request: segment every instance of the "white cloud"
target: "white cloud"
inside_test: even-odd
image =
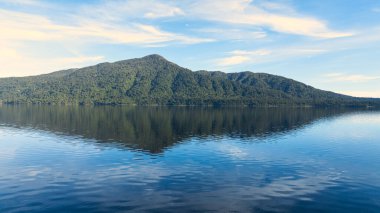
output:
[[[197,1],[190,6],[188,10],[185,10],[186,13],[192,13],[194,16],[213,21],[226,23],[268,27],[273,30],[278,32],[292,34],[323,38],[334,38],[352,36],[353,34],[349,32],[341,32],[332,30],[322,21],[311,17],[295,14],[286,15],[268,11],[263,8],[261,8],[251,0],[221,0],[217,1],[211,0],[205,0],[201,1]],[[277,9],[281,6],[276,5]]]
[[[241,56],[237,55],[239,56],[231,56],[223,58],[219,60],[218,61],[218,65],[221,66],[229,66],[243,63],[251,60],[250,59],[250,58],[246,56]]]
[[[0,47],[0,63],[4,65],[0,73],[0,77],[11,77],[26,76],[36,74],[40,74],[59,70],[71,68],[80,67],[88,65],[92,65],[94,63],[101,62],[105,58],[102,56],[91,56],[77,55],[69,56],[53,57],[48,59],[44,58],[35,57],[31,57],[15,50],[8,47]]]
[[[281,12],[292,13],[296,13],[296,11],[292,8],[290,6],[278,3],[265,1],[260,3],[260,7],[267,10]]]
[[[358,91],[344,90],[340,90],[342,91],[337,91],[338,93],[352,96],[357,97],[367,97],[376,98],[380,98],[380,90],[370,91],[364,91],[356,90]]]
[[[257,3],[251,0],[221,0],[217,1],[213,0],[175,1],[156,1],[152,0],[130,1],[124,1],[119,0],[115,1],[106,1],[101,4],[84,7],[82,10],[87,16],[99,19],[120,20],[134,18],[141,19],[142,17],[152,19],[167,17],[181,16],[192,19],[199,20],[204,20],[223,23],[237,26],[242,25],[264,27],[282,33],[292,34],[322,38],[334,38],[352,36],[351,32],[341,32],[329,29],[325,22],[315,18],[297,13],[294,9],[287,5],[267,2],[261,3]]]
[[[42,16],[4,10],[0,10],[0,28],[7,29],[0,34],[0,39],[9,40],[34,41],[43,41],[56,40],[60,41],[67,40],[78,40],[81,42],[88,42],[92,41],[110,43],[121,43],[128,44],[132,43],[136,44],[170,42],[176,41],[186,43],[193,43],[211,41],[207,39],[194,38],[178,34],[163,31],[151,25],[135,24],[131,24],[128,26],[122,26],[117,24],[96,22],[92,20],[81,19],[77,20],[77,25],[69,25],[57,24],[50,20],[49,18]]]
[[[256,57],[251,56],[250,59],[240,60],[232,60],[237,62],[229,64],[229,66],[241,64],[254,64],[273,62],[277,62],[287,60],[293,58],[301,59],[304,58],[308,58],[328,53],[351,50],[354,50],[360,48],[371,48],[376,47],[373,45],[377,45],[380,40],[379,33],[380,35],[380,28],[374,28],[370,29],[367,29],[350,37],[341,38],[341,39],[324,40],[302,41],[296,43],[284,44],[275,47],[267,46],[265,50],[270,51],[270,54],[263,55],[259,57],[255,56]],[[232,51],[230,52],[226,52],[227,56],[221,59],[213,60],[218,62],[218,64],[222,69],[226,68],[227,62],[225,65],[222,59],[226,59],[226,60],[230,57],[238,55],[239,54],[231,55],[231,54],[237,51]],[[351,79],[352,82],[354,80],[359,81],[368,80],[366,76],[364,79],[359,76],[352,76],[346,80]],[[252,50],[243,50],[248,52],[252,52]],[[368,77],[373,78],[373,76]]]
[[[357,74],[353,74],[337,73],[328,73],[330,74],[326,74],[325,76],[329,82],[348,82],[355,83],[366,82],[374,80],[379,80],[380,78],[380,76],[373,76]]]
[[[135,23],[131,23],[123,25],[117,22],[93,20],[86,17],[75,17],[76,20],[68,24],[58,23],[45,16],[0,9],[0,28],[4,29],[0,35],[0,50],[1,62],[4,66],[0,72],[0,77],[9,76],[18,76],[45,73],[51,71],[83,65],[88,65],[89,62],[97,62],[105,57],[101,56],[88,56],[81,54],[66,54],[54,55],[40,50],[39,46],[53,50],[59,47],[64,52],[73,52],[67,48],[74,48],[76,52],[81,52],[83,45],[114,44],[153,45],[166,45],[174,43],[190,44],[213,41],[209,39],[198,38],[164,31],[155,26]]]
[[[88,16],[92,18],[107,20],[122,20],[134,18],[140,19],[145,18],[152,19],[185,15],[184,11],[179,7],[171,4],[171,1],[144,0],[135,1],[115,0],[113,1],[105,1],[99,4],[89,5],[82,7],[81,12]]]
[[[327,50],[316,48],[315,49],[306,47],[302,48],[302,47],[293,46],[295,47],[285,47],[268,49],[250,50],[235,50],[227,53],[228,56],[220,59],[216,59],[217,65],[223,68],[230,66],[242,64],[251,64],[255,63],[255,64],[274,61],[278,61],[287,59],[295,57],[308,57],[321,54],[326,52]]]
[[[235,65],[250,62],[250,63],[254,62],[257,58],[271,54],[271,51],[263,49],[259,50],[250,51],[242,50],[236,50],[228,53],[230,56],[220,59],[217,60],[217,64],[222,67]]]
[[[268,37],[268,34],[264,31],[259,29],[255,30],[250,29],[250,30],[246,29],[232,28],[201,28],[199,29],[193,29],[194,32],[199,33],[205,34],[220,41],[223,40],[227,40],[229,41],[234,40],[245,41],[263,39]]]
[[[155,11],[151,11],[144,14],[145,17],[150,18],[155,18],[168,17],[180,15],[184,15],[184,13],[180,8],[176,7],[172,8],[173,7],[166,7],[166,5],[161,5],[163,6],[155,7],[154,6]]]
[[[13,74],[24,73],[20,65],[11,68],[11,64],[16,65],[17,61],[11,60],[29,57],[36,64],[42,64],[45,59],[36,57],[36,55],[41,56],[38,45],[64,49],[68,47],[75,48],[80,53],[86,45],[111,44],[122,44],[135,45],[141,47],[161,47],[173,44],[191,44],[221,40],[229,40],[254,41],[260,39],[267,41],[271,40],[265,30],[269,29],[277,32],[321,38],[332,38],[349,36],[353,33],[341,32],[330,29],[324,21],[308,16],[299,13],[289,6],[284,4],[246,0],[222,0],[216,1],[210,0],[176,1],[149,0],[133,1],[115,0],[86,5],[81,2],[79,9],[72,9],[69,14],[58,9],[59,5],[49,4],[49,12],[37,11],[46,15],[32,14],[0,9],[0,27],[4,29],[0,35],[1,46],[0,55],[4,56],[2,60],[8,62],[0,74],[2,76],[11,69]],[[365,41],[379,40],[378,33],[366,33],[336,40],[313,40],[319,43],[303,45],[267,48],[270,54],[261,54],[255,50],[246,50],[252,54],[239,54],[230,52],[223,58],[216,61],[221,66],[228,66],[246,63],[255,63],[279,60],[295,56],[309,56],[323,53],[334,48],[347,48],[347,42],[353,46]],[[192,21],[208,21],[206,27],[202,25],[202,29],[193,29],[200,37],[192,36],[182,33],[182,29],[175,28],[172,32],[163,29],[161,21],[173,20],[175,18]],[[80,58],[76,60],[87,59],[92,62],[94,57],[99,59],[101,54],[88,55],[84,54],[69,54],[67,55],[52,55],[55,61],[61,59],[69,63],[69,59]],[[0,0],[2,2],[27,6],[45,6],[47,1],[30,0]],[[59,15],[54,14],[54,10],[61,11]],[[46,72],[47,69],[42,68],[40,72]]]
[[[271,54],[272,52],[268,50],[264,49],[259,49],[261,50],[246,51],[248,50],[237,50],[230,52],[230,54],[237,55],[255,56],[263,56]]]
[[[42,3],[41,1],[37,0],[0,0],[0,2],[1,2],[9,4],[19,5],[28,6],[43,6],[43,7],[47,5],[46,3]]]

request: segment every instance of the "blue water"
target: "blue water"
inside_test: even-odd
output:
[[[223,109],[201,108],[77,107],[32,106],[0,106],[0,212],[215,212],[380,212],[380,112],[365,110],[297,109],[243,109],[229,108]]]

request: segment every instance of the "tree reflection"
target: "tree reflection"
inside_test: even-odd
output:
[[[21,127],[26,127],[61,133],[69,135],[77,135],[104,143],[109,144],[113,142],[126,147],[140,149],[154,153],[159,153],[164,149],[188,138],[193,137],[224,136],[249,138],[256,137],[265,137],[297,129],[319,119],[338,115],[353,110],[343,109],[288,108],[234,108],[180,107],[146,107],[106,106],[98,107],[64,106],[33,106],[21,105],[17,106],[3,105],[0,109],[0,124]]]

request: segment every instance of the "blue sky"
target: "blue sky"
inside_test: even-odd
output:
[[[198,0],[131,0],[127,1],[115,0],[111,1],[99,0],[72,1],[66,0],[45,1],[41,0],[0,0],[0,62],[2,66],[0,77],[35,75],[63,69],[90,65],[106,61],[114,61],[139,57],[150,54],[157,53],[180,65],[193,70],[220,70],[226,72],[250,71],[268,73],[292,78],[318,88],[356,96],[380,97],[380,1],[376,0]]]

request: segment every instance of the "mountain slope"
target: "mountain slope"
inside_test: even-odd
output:
[[[104,63],[79,69],[72,69],[39,76],[16,78],[6,78],[0,79],[0,100],[4,103],[31,103],[54,104],[133,104],[146,105],[150,104],[165,105],[285,105],[372,105],[377,103],[377,99],[360,99],[320,90],[293,80],[278,76],[261,73],[244,72],[238,73],[230,73],[199,71],[195,72],[181,67],[169,61],[158,55],[150,55],[142,58],[126,60],[113,63]]]

